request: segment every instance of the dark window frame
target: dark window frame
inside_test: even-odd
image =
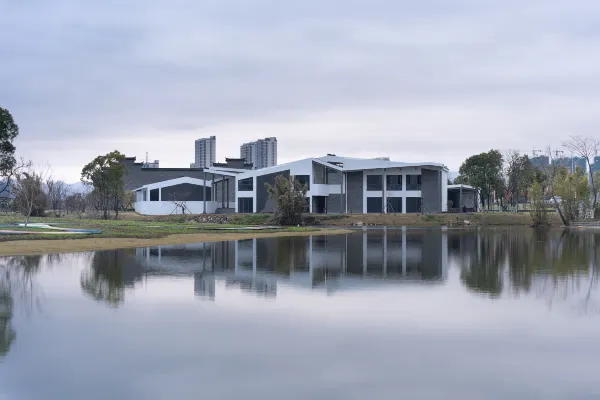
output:
[[[254,202],[254,198],[252,197],[238,197],[238,213],[253,213]]]
[[[382,175],[367,175],[366,180],[366,185],[367,191],[383,191]],[[369,180],[375,180],[376,178],[377,182],[371,182],[370,184]]]
[[[296,175],[295,174],[294,179],[301,184],[306,186],[307,190],[310,190],[310,175]]]
[[[406,197],[406,213],[421,213],[422,211],[422,198],[420,197]]]
[[[386,190],[391,191],[402,191],[403,185],[403,177],[400,173],[400,175],[387,175],[386,178]]]
[[[254,178],[250,177],[252,178],[247,178],[239,180],[238,181],[238,191],[253,191],[254,189]]]
[[[387,213],[402,213],[403,211],[402,201],[403,197],[387,197],[387,203],[386,205]]]
[[[410,174],[412,175],[406,175],[406,190],[408,191],[412,191],[421,190],[422,184],[422,175],[418,174],[420,175]]]
[[[367,208],[367,213],[374,214],[380,213],[379,214],[383,213],[383,198],[381,197],[367,197],[367,202],[366,200]]]

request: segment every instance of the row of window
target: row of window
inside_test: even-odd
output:
[[[380,197],[367,197],[367,213],[383,213],[383,199]],[[386,212],[388,213],[402,213],[402,197],[387,197]],[[406,197],[406,213],[421,213],[421,206],[422,201],[421,197]]]
[[[386,190],[391,191],[401,191],[403,186],[403,175],[386,175]],[[382,175],[367,175],[367,191],[383,191],[382,179]],[[406,175],[406,190],[421,190],[421,175]]]
[[[238,181],[238,191],[254,191],[253,185],[253,181],[254,182],[253,178],[245,178],[247,179],[242,179]],[[303,185],[307,186],[307,190],[310,190],[310,175],[296,175],[295,177],[296,181]]]

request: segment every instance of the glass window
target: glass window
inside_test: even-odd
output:
[[[242,179],[238,181],[238,190],[241,191],[253,191],[253,178],[245,178],[247,179]]]
[[[421,198],[419,197],[409,197],[407,198],[406,199],[406,212],[409,213],[421,213]]]
[[[402,190],[402,175],[387,175],[386,178],[386,190],[391,191],[398,191]]]
[[[239,199],[238,197],[238,213],[253,213],[253,198],[244,198],[240,197]]]
[[[368,197],[367,200],[367,213],[382,213],[382,206],[383,202],[381,197]]]
[[[387,212],[390,213],[402,213],[402,197],[388,197],[387,200]]]
[[[382,176],[380,175],[367,175],[367,191],[381,191],[382,189]]]
[[[310,176],[308,175],[296,175],[294,179],[302,185],[305,185],[307,188],[307,190],[310,190]]]
[[[406,190],[421,190],[421,175],[407,175],[406,178]]]
[[[161,189],[154,189],[150,190],[150,201],[159,201],[159,190]]]

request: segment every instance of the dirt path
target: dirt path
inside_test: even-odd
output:
[[[299,236],[322,235],[331,235],[349,233],[348,229],[323,229],[315,231],[285,232],[217,233],[177,234],[167,236],[163,238],[142,239],[128,238],[96,238],[53,240],[25,240],[0,242],[0,256],[24,255],[52,253],[77,252],[99,250],[107,250],[123,248],[132,248],[152,246],[197,243],[271,237]]]

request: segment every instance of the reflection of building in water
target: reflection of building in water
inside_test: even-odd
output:
[[[276,295],[278,282],[305,288],[325,287],[329,292],[351,289],[368,285],[379,285],[405,281],[414,282],[438,282],[446,279],[447,257],[447,235],[443,230],[381,229],[364,229],[355,233],[343,235],[296,237],[283,237],[159,247],[137,249],[137,256],[145,259],[149,274],[194,274],[194,293],[198,296],[214,299],[216,295],[215,282],[219,280],[225,281],[225,288],[229,289],[234,287],[263,296],[272,297]]]
[[[215,297],[215,278],[214,274],[208,274],[204,272],[194,273],[194,294],[199,297],[203,297],[214,301]]]

